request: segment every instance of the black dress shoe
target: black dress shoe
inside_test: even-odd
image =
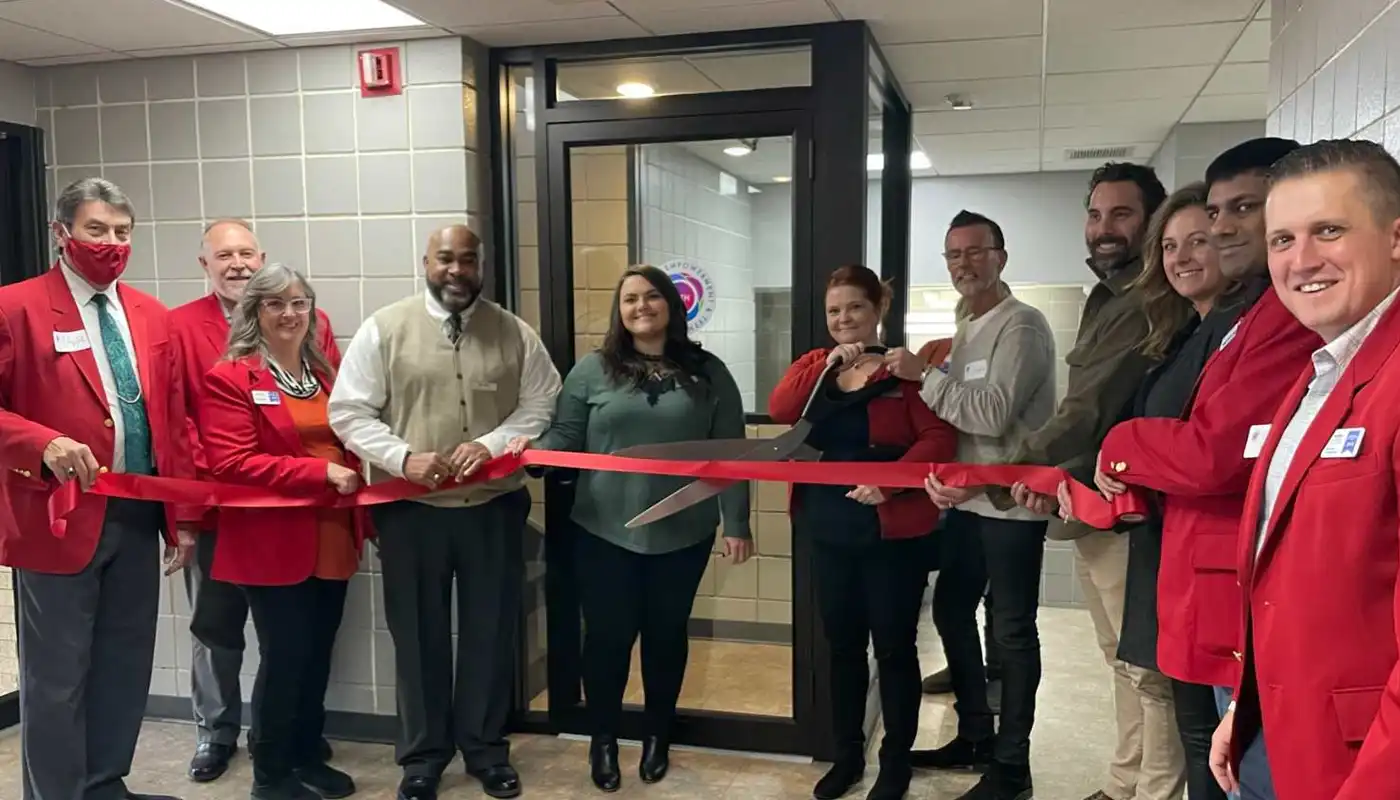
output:
[[[882,762],[879,774],[873,786],[867,795],[867,800],[903,800],[907,793],[912,779],[912,770],[907,761],[903,760],[896,763],[890,763]]]
[[[961,796],[957,800],[1032,800],[1034,792],[1029,767],[1022,765],[1011,765],[994,762],[977,784]]]
[[[976,742],[961,737],[957,737],[946,745],[932,750],[917,750],[910,753],[909,762],[912,766],[917,767],[944,770],[966,770],[984,772],[992,764],[993,742],[991,738]]]
[[[511,798],[520,796],[522,789],[518,773],[510,764],[500,764],[481,770],[469,770],[468,774],[475,778],[481,783],[483,791],[489,796],[495,798]]]
[[[192,781],[202,783],[212,782],[225,774],[236,751],[237,746],[208,742],[202,742],[197,745],[196,752],[190,763],[188,774]]]
[[[129,792],[125,793],[125,800],[181,800],[181,798],[165,795],[144,794]]]
[[[591,778],[595,786],[603,792],[610,793],[618,791],[621,785],[621,776],[620,772],[617,739],[612,736],[594,736],[590,742],[589,759]]]
[[[326,800],[337,800],[348,797],[356,792],[355,783],[350,776],[323,763],[315,763],[294,770],[295,777],[304,785]]]
[[[406,776],[400,782],[397,794],[397,800],[437,800],[439,779],[425,776]]]
[[[256,784],[252,787],[251,795],[252,800],[320,800],[319,796],[295,777],[289,777],[274,783]]]
[[[656,736],[649,736],[644,739],[641,759],[639,767],[639,774],[642,781],[649,784],[657,783],[665,777],[669,769],[669,743]]]
[[[932,695],[945,694],[952,692],[952,683],[949,671],[946,667],[923,679],[922,684],[922,690],[924,694]]]
[[[814,788],[813,793],[814,800],[835,800],[844,796],[863,776],[865,765],[863,760],[848,760],[836,761],[828,771],[818,782]]]

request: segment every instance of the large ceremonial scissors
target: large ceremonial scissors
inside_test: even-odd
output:
[[[875,381],[855,392],[842,393],[831,390],[827,381],[833,371],[839,371],[841,361],[826,365],[809,397],[799,420],[782,435],[768,439],[724,439],[698,440],[640,445],[618,450],[612,455],[635,458],[698,461],[818,461],[822,453],[805,443],[815,424],[836,411],[888,390],[893,378]],[[636,516],[625,525],[629,529],[656,522],[717,495],[739,481],[731,480],[698,479],[684,486]],[[867,347],[865,353],[884,353],[884,347]]]

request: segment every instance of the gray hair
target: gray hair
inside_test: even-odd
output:
[[[336,371],[319,346],[318,327],[318,316],[315,309],[315,293],[308,281],[299,271],[280,263],[272,263],[260,268],[249,280],[243,295],[232,314],[227,360],[234,360],[256,355],[266,358],[265,344],[260,327],[259,315],[263,299],[276,297],[294,286],[299,286],[312,302],[313,308],[308,320],[308,328],[302,346],[302,357],[313,370],[328,377],[333,377]]]
[[[136,216],[133,204],[121,188],[111,181],[98,177],[86,177],[73,182],[61,191],[55,204],[55,219],[70,230],[76,218],[77,211],[84,203],[97,201],[108,204],[135,220]]]

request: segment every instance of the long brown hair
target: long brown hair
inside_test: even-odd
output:
[[[665,334],[663,360],[685,379],[679,383],[692,394],[704,391],[707,380],[706,365],[711,356],[689,336],[684,303],[674,283],[664,271],[651,265],[639,264],[627,268],[617,282],[614,293],[609,327],[600,351],[606,373],[614,382],[640,389],[650,373],[651,367],[635,348],[632,334],[623,323],[620,305],[623,285],[629,277],[640,276],[661,294],[668,306],[668,322]]]
[[[1166,226],[1177,213],[1190,208],[1205,208],[1207,204],[1207,185],[1203,182],[1195,182],[1182,187],[1171,193],[1150,219],[1143,247],[1144,268],[1131,286],[1140,294],[1150,330],[1138,349],[1153,360],[1165,358],[1175,337],[1181,332],[1196,313],[1193,303],[1174,289],[1167,278],[1162,251],[1162,242]]]

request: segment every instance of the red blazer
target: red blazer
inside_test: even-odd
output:
[[[0,288],[0,564],[44,573],[74,574],[88,566],[95,551],[106,511],[106,498],[85,493],[69,520],[64,538],[51,535],[46,501],[57,485],[42,463],[42,452],[53,439],[64,435],[91,448],[100,466],[113,463],[114,431],[93,350],[57,353],[54,334],[84,329],[79,312],[60,267],[41,276]],[[183,379],[170,329],[170,313],[153,297],[120,283],[116,288],[129,325],[149,423],[156,471],[164,477],[191,478],[195,474],[184,414]],[[177,522],[198,522],[200,509],[166,507],[165,537],[172,543]]]
[[[255,357],[217,363],[207,374],[199,410],[200,427],[210,474],[217,481],[278,489],[288,492],[335,497],[327,481],[327,461],[308,455],[286,405],[258,405],[253,402],[253,391],[281,392],[271,374]],[[255,509],[226,507],[219,511],[212,575],[215,579],[239,585],[294,585],[313,575],[318,550],[319,514],[315,508]],[[366,536],[364,514],[355,513],[355,545],[358,553]],[[347,452],[349,467],[359,470],[359,462]]]
[[[1250,482],[1238,539],[1239,576],[1245,588],[1242,618],[1247,637],[1232,742],[1239,752],[1263,726],[1278,800],[1375,800],[1400,798],[1400,668],[1397,664],[1400,611],[1396,561],[1400,561],[1400,436],[1400,305],[1390,308],[1349,365],[1300,444],[1280,489],[1260,554],[1256,557],[1256,534],[1269,462],[1313,375],[1305,370],[1279,407]],[[1320,458],[1334,431],[1345,428],[1365,429],[1357,457]]]
[[[198,476],[208,478],[208,464],[196,424],[199,402],[204,390],[204,375],[226,355],[230,326],[224,315],[219,298],[212,293],[171,310],[172,335],[178,344],[185,382],[184,390],[188,433]],[[340,356],[328,316],[317,308],[318,342],[331,363],[339,364]],[[203,523],[203,530],[214,530],[217,524],[217,509],[207,509]]]
[[[872,445],[904,446],[909,448],[900,461],[939,463],[952,461],[956,456],[957,430],[937,417],[920,397],[918,383],[903,381],[899,383],[898,396],[883,396],[872,399],[868,407],[870,441]],[[823,348],[809,352],[793,363],[770,395],[768,413],[776,424],[793,424],[797,422],[806,403],[822,374],[830,350]],[[924,490],[901,492],[877,506],[882,537],[888,539],[914,538],[932,533],[940,513]]]
[[[1183,418],[1140,418],[1122,422],[1111,430],[1101,446],[1102,467],[1112,475],[1112,463],[1128,465],[1116,474],[1126,482],[1162,492],[1163,538],[1158,580],[1158,666],[1163,673],[1182,681],[1217,686],[1233,685],[1238,677],[1237,651],[1241,637],[1237,617],[1226,610],[1238,607],[1240,595],[1235,573],[1236,540],[1253,459],[1243,457],[1250,427],[1267,423],[1285,392],[1310,364],[1310,354],[1323,344],[1318,336],[1301,325],[1286,309],[1271,286],[1241,318],[1233,334],[1206,363]]]

